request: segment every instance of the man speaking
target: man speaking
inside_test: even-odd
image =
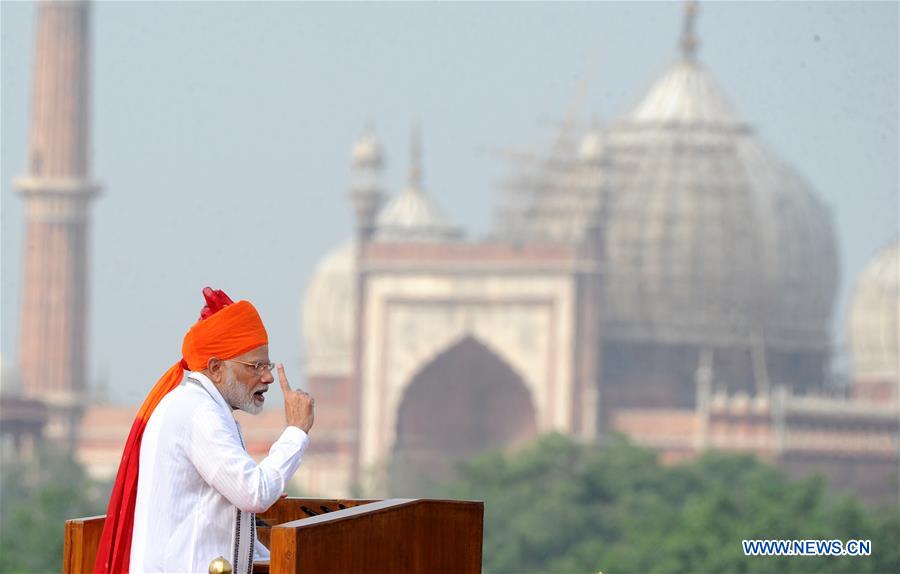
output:
[[[139,410],[127,440],[114,486],[93,572],[206,572],[212,559],[223,555],[231,562],[235,573],[250,573],[254,559],[269,559],[268,550],[258,542],[255,530],[255,513],[265,511],[276,501],[299,466],[314,419],[314,400],[305,392],[289,388],[282,364],[278,364],[278,380],[284,395],[286,428],[259,465],[246,452],[233,411],[239,409],[255,415],[261,412],[269,386],[274,380],[268,352],[268,335],[256,310],[248,301],[233,302],[225,293],[207,287],[203,291],[206,302],[199,319],[184,337],[181,360],[171,367],[158,381]]]

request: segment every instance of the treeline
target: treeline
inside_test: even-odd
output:
[[[61,571],[64,539],[64,523],[68,518],[105,514],[111,485],[91,480],[68,452],[44,449],[27,463],[15,460],[4,460],[0,474],[0,573],[45,573]]]
[[[780,471],[749,456],[713,452],[688,463],[667,467],[660,465],[654,453],[616,436],[602,445],[584,445],[559,435],[550,435],[515,453],[489,452],[461,465],[452,484],[429,484],[430,495],[485,500],[484,572],[491,573],[544,573],[595,572],[616,573],[900,573],[900,509],[896,504],[875,509],[863,506],[856,498],[831,492],[820,477],[794,482]],[[0,479],[0,572],[59,572],[61,567],[64,522],[67,518],[104,514],[110,486],[90,480],[68,453],[44,452],[30,465],[5,460]],[[745,539],[775,539],[872,540],[871,557],[744,557],[741,541]]]
[[[492,573],[606,572],[611,573],[895,573],[900,572],[900,514],[897,505],[875,509],[865,507],[855,498],[831,493],[819,476],[796,482],[752,457],[713,452],[691,462],[669,467],[660,466],[654,453],[633,445],[619,436],[601,446],[580,444],[554,434],[513,455],[494,452],[480,456],[460,467],[458,481],[445,488],[449,497],[485,500],[484,572]],[[867,557],[745,557],[741,543],[745,539],[871,539],[872,555]]]

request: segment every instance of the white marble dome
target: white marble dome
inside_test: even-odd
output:
[[[745,345],[760,341],[782,349],[826,350],[829,345],[828,329],[837,280],[837,255],[831,214],[801,177],[769,151],[732,109],[709,73],[696,60],[685,58],[675,63],[627,116],[612,124],[607,133],[610,158],[610,191],[605,201],[604,234],[607,281],[604,292],[605,336],[611,339],[709,345]]]
[[[307,288],[302,306],[301,328],[306,345],[306,371],[308,376],[345,376],[352,373],[355,329],[356,289],[355,273],[356,261],[356,244],[352,241],[346,241],[335,248],[324,257],[315,268]]]
[[[600,134],[591,131],[565,162],[554,148],[545,160],[523,176],[526,201],[513,206],[511,224],[500,219],[500,236],[517,241],[585,241],[594,228],[604,256],[603,337],[615,341],[740,348],[768,348],[786,352],[807,351],[824,357],[830,349],[829,328],[838,275],[836,240],[831,214],[802,177],[771,152],[735,112],[708,71],[687,53],[665,72],[630,112],[612,123]]]
[[[848,332],[853,373],[854,379],[858,381],[885,380],[900,381],[900,284],[900,237],[891,244],[880,250],[868,265],[857,281],[848,318]]]

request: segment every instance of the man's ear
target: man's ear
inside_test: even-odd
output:
[[[213,357],[207,361],[207,372],[210,380],[217,384],[222,382],[224,375],[225,365],[223,360]]]

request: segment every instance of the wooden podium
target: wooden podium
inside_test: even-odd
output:
[[[429,499],[347,500],[307,498],[286,498],[278,501],[265,513],[257,515],[259,540],[270,548],[271,564],[254,564],[254,572],[275,574],[340,573],[390,574],[403,573],[475,573],[481,571],[483,526],[483,502],[435,500]],[[67,520],[65,527],[63,573],[88,573],[92,571],[105,516]]]

